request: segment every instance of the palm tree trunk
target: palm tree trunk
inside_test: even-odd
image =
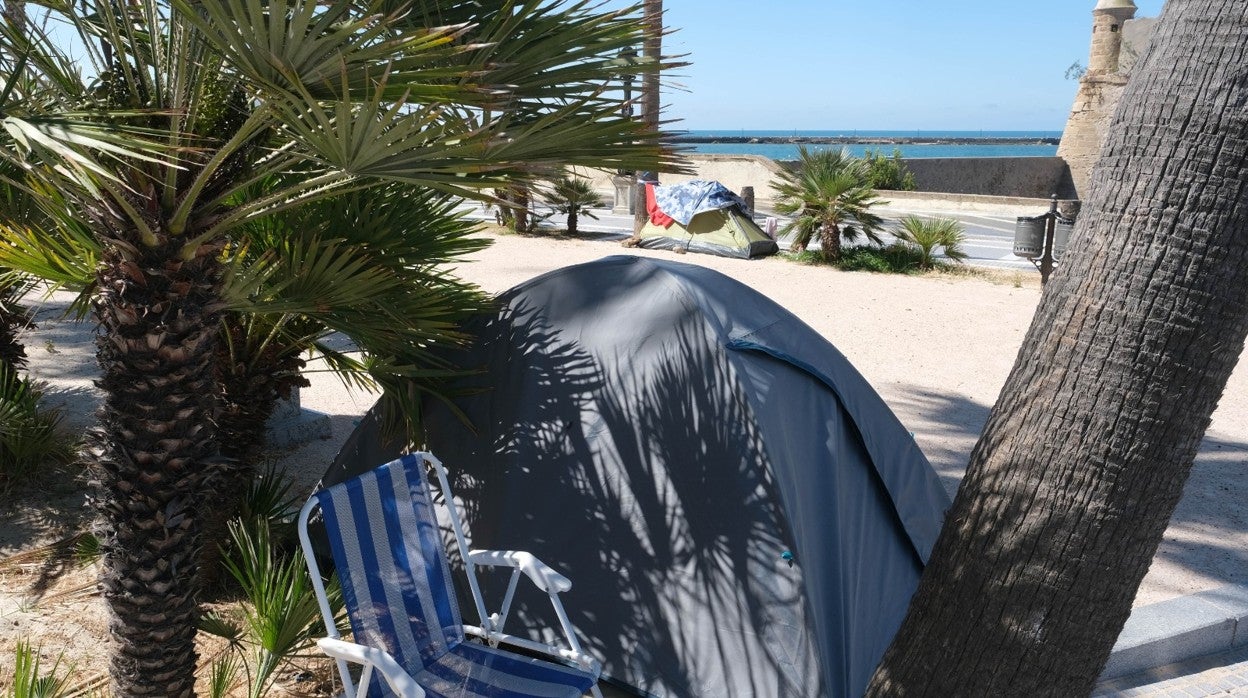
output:
[[[657,62],[662,59],[663,7],[663,0],[644,0],[643,9],[643,18],[646,25],[646,37],[644,41],[642,54],[644,58]],[[655,132],[659,131],[661,104],[661,75],[658,70],[643,74],[641,89],[642,97],[641,102],[642,118],[648,129]],[[640,233],[648,220],[645,192],[643,185],[635,184],[634,217],[634,240],[639,240]],[[658,183],[658,173],[655,171],[653,181]]]
[[[661,59],[662,49],[663,17],[663,0],[644,0],[643,15],[647,28],[646,36],[643,47],[643,57],[656,62]],[[646,73],[643,77],[642,90],[643,94],[642,113],[645,122],[649,129],[657,131],[659,127],[661,106],[660,85],[660,74],[657,70]]]
[[[181,239],[165,237],[152,247],[129,235],[105,243],[97,278],[100,290],[93,305],[101,329],[97,354],[102,373],[99,384],[105,395],[98,429],[92,436],[93,502],[99,515],[96,531],[105,558],[100,584],[111,611],[110,628],[115,644],[110,667],[114,694],[125,696],[193,696],[197,610],[196,557],[199,547],[199,507],[217,460],[215,433],[216,396],[213,355],[218,330],[220,265],[216,257],[221,248],[203,247],[191,261],[180,260]]]
[[[530,232],[531,222],[529,213],[530,193],[527,184],[518,184],[513,187],[511,193],[511,199],[516,205],[514,212],[515,227],[517,232],[522,233],[526,233]]]
[[[576,207],[570,207],[568,211],[566,226],[568,235],[574,235],[577,233],[578,221],[578,213]]]
[[[841,254],[841,239],[839,227],[835,225],[825,225],[820,228],[820,241],[823,259],[829,263],[834,263],[840,260]]]
[[[1209,0],[1172,0],[1166,5],[1152,44],[1129,84],[1113,121],[1072,244],[1047,287],[1018,359],[982,435],[905,621],[872,680],[869,696],[1088,695],[1115,642],[1180,496],[1205,429],[1248,335],[1248,210],[1248,120],[1240,106],[1248,101],[1248,18],[1241,4]]]
[[[221,547],[228,543],[230,521],[238,515],[244,495],[255,479],[269,419],[275,410],[279,399],[288,399],[293,391],[309,384],[300,373],[306,362],[301,358],[300,347],[288,345],[278,339],[266,342],[267,329],[244,323],[236,314],[223,318],[221,331],[229,336],[218,344],[215,358],[221,395],[217,436],[223,461],[205,502],[202,519],[202,545],[199,557],[199,574],[202,590],[211,594],[222,580]]]

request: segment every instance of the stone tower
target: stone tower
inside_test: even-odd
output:
[[[1111,118],[1127,81],[1127,77],[1120,69],[1123,46],[1123,36],[1127,22],[1134,17],[1137,8],[1132,0],[1099,0],[1093,11],[1093,30],[1087,70],[1080,82],[1080,86],[1058,150],[1058,156],[1063,158],[1069,166],[1077,196],[1086,197],[1090,171],[1098,156]]]

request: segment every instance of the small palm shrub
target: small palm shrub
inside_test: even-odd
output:
[[[778,212],[793,216],[793,220],[781,231],[782,235],[793,234],[792,251],[799,254],[805,251],[811,240],[818,236],[823,257],[829,264],[838,262],[842,253],[842,240],[852,243],[864,237],[872,243],[881,244],[879,233],[883,226],[883,220],[871,211],[872,207],[882,203],[870,183],[866,161],[852,157],[844,150],[809,150],[799,146],[799,162],[795,170],[783,172],[772,184],[777,193],[775,208]]]
[[[73,667],[66,667],[63,672],[61,667],[63,655],[59,655],[47,673],[41,673],[40,650],[25,640],[19,640],[16,645],[12,684],[4,698],[60,698],[71,693],[71,678],[73,674]]]
[[[567,216],[567,233],[574,236],[578,231],[579,216],[584,215],[597,221],[597,217],[589,209],[593,207],[600,207],[605,203],[587,180],[574,176],[563,176],[554,181],[549,198],[552,208],[557,212]]]
[[[199,630],[227,640],[232,654],[212,664],[210,695],[226,695],[241,672],[245,677],[250,698],[267,695],[272,688],[278,669],[292,658],[308,650],[322,630],[320,611],[307,567],[298,550],[295,522],[298,496],[292,494],[290,480],[282,470],[270,466],[253,481],[242,498],[239,517],[229,522],[229,544],[223,548],[220,563],[236,583],[244,602],[241,621],[213,614],[202,617]],[[341,594],[335,579],[326,584],[331,606],[338,613],[342,608]]]
[[[58,410],[40,410],[41,392],[38,385],[29,379],[19,376],[16,369],[0,361],[0,488],[7,487],[29,477],[43,465],[69,459],[72,450],[57,429],[62,417]]]
[[[965,241],[965,230],[960,222],[947,218],[924,219],[914,215],[909,215],[900,219],[900,227],[892,232],[902,243],[911,247],[919,252],[918,266],[923,269],[931,269],[938,264],[936,257],[938,248],[943,250],[945,258],[960,263],[968,257],[961,246]]]
[[[272,540],[268,523],[257,519],[247,522],[239,520],[230,525],[236,552],[226,559],[226,566],[241,586],[247,602],[242,628],[212,617],[231,628],[232,643],[239,648],[250,648],[243,660],[249,685],[247,696],[253,698],[265,696],[275,680],[277,670],[295,654],[310,648],[321,630],[321,609],[312,590],[312,579],[302,558],[295,553],[281,551]]]

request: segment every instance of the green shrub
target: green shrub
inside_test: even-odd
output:
[[[919,268],[919,256],[912,250],[906,246],[895,243],[887,246],[861,246],[848,248],[844,251],[841,262],[836,266],[845,271],[868,271],[880,273],[911,273]]]
[[[272,682],[276,669],[294,653],[309,648],[319,627],[320,613],[308,571],[303,560],[294,554],[284,554],[273,548],[267,523],[258,523],[251,532],[243,522],[235,522],[231,530],[238,557],[228,559],[226,564],[245,592],[250,608],[246,616],[248,634],[254,649],[249,696],[255,698],[265,694]]]
[[[213,614],[204,615],[199,624],[200,630],[225,639],[240,661],[232,666],[219,663],[213,669],[214,694],[216,684],[229,685],[240,667],[245,672],[249,698],[267,695],[276,679],[276,672],[283,664],[312,647],[315,638],[323,632],[322,620],[308,568],[299,553],[286,550],[275,539],[271,525],[281,519],[259,515],[246,520],[236,519],[229,524],[232,543],[223,563],[239,585],[246,602],[242,623]],[[343,606],[340,589],[335,579],[331,579],[326,588],[331,608],[339,615]],[[276,505],[284,499],[285,490],[277,487],[269,501]]]
[[[895,147],[891,156],[884,155],[882,149],[867,149],[862,159],[867,163],[867,180],[874,189],[883,190],[899,190],[910,191],[916,189],[915,178],[904,163],[900,149]]]
[[[843,271],[865,271],[881,273],[912,273],[919,270],[919,256],[916,251],[904,245],[895,243],[887,246],[867,245],[844,247],[840,259],[836,262],[828,263],[818,251],[787,252],[782,255],[791,260],[803,264],[833,266]]]
[[[43,675],[40,671],[40,650],[31,646],[28,641],[19,640],[16,646],[12,685],[6,694],[6,698],[59,698],[72,692],[70,680],[73,673],[73,667],[66,667],[63,673],[61,666],[63,655],[59,655],[51,668]]]
[[[26,291],[29,285],[11,280],[0,274],[0,364],[5,364],[13,368],[22,368],[25,364],[25,351],[19,339],[19,335],[23,329],[32,326],[31,318],[28,310],[17,302]]]
[[[71,453],[69,446],[57,429],[62,417],[58,410],[41,410],[39,404],[42,394],[37,384],[26,378],[19,377],[15,369],[0,361],[0,487],[7,487],[32,475],[40,466],[68,459]]]

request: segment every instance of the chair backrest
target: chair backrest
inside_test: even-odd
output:
[[[325,525],[356,644],[385,649],[412,675],[464,639],[462,623],[453,588],[443,540],[439,531],[422,456],[414,453],[316,493]]]

